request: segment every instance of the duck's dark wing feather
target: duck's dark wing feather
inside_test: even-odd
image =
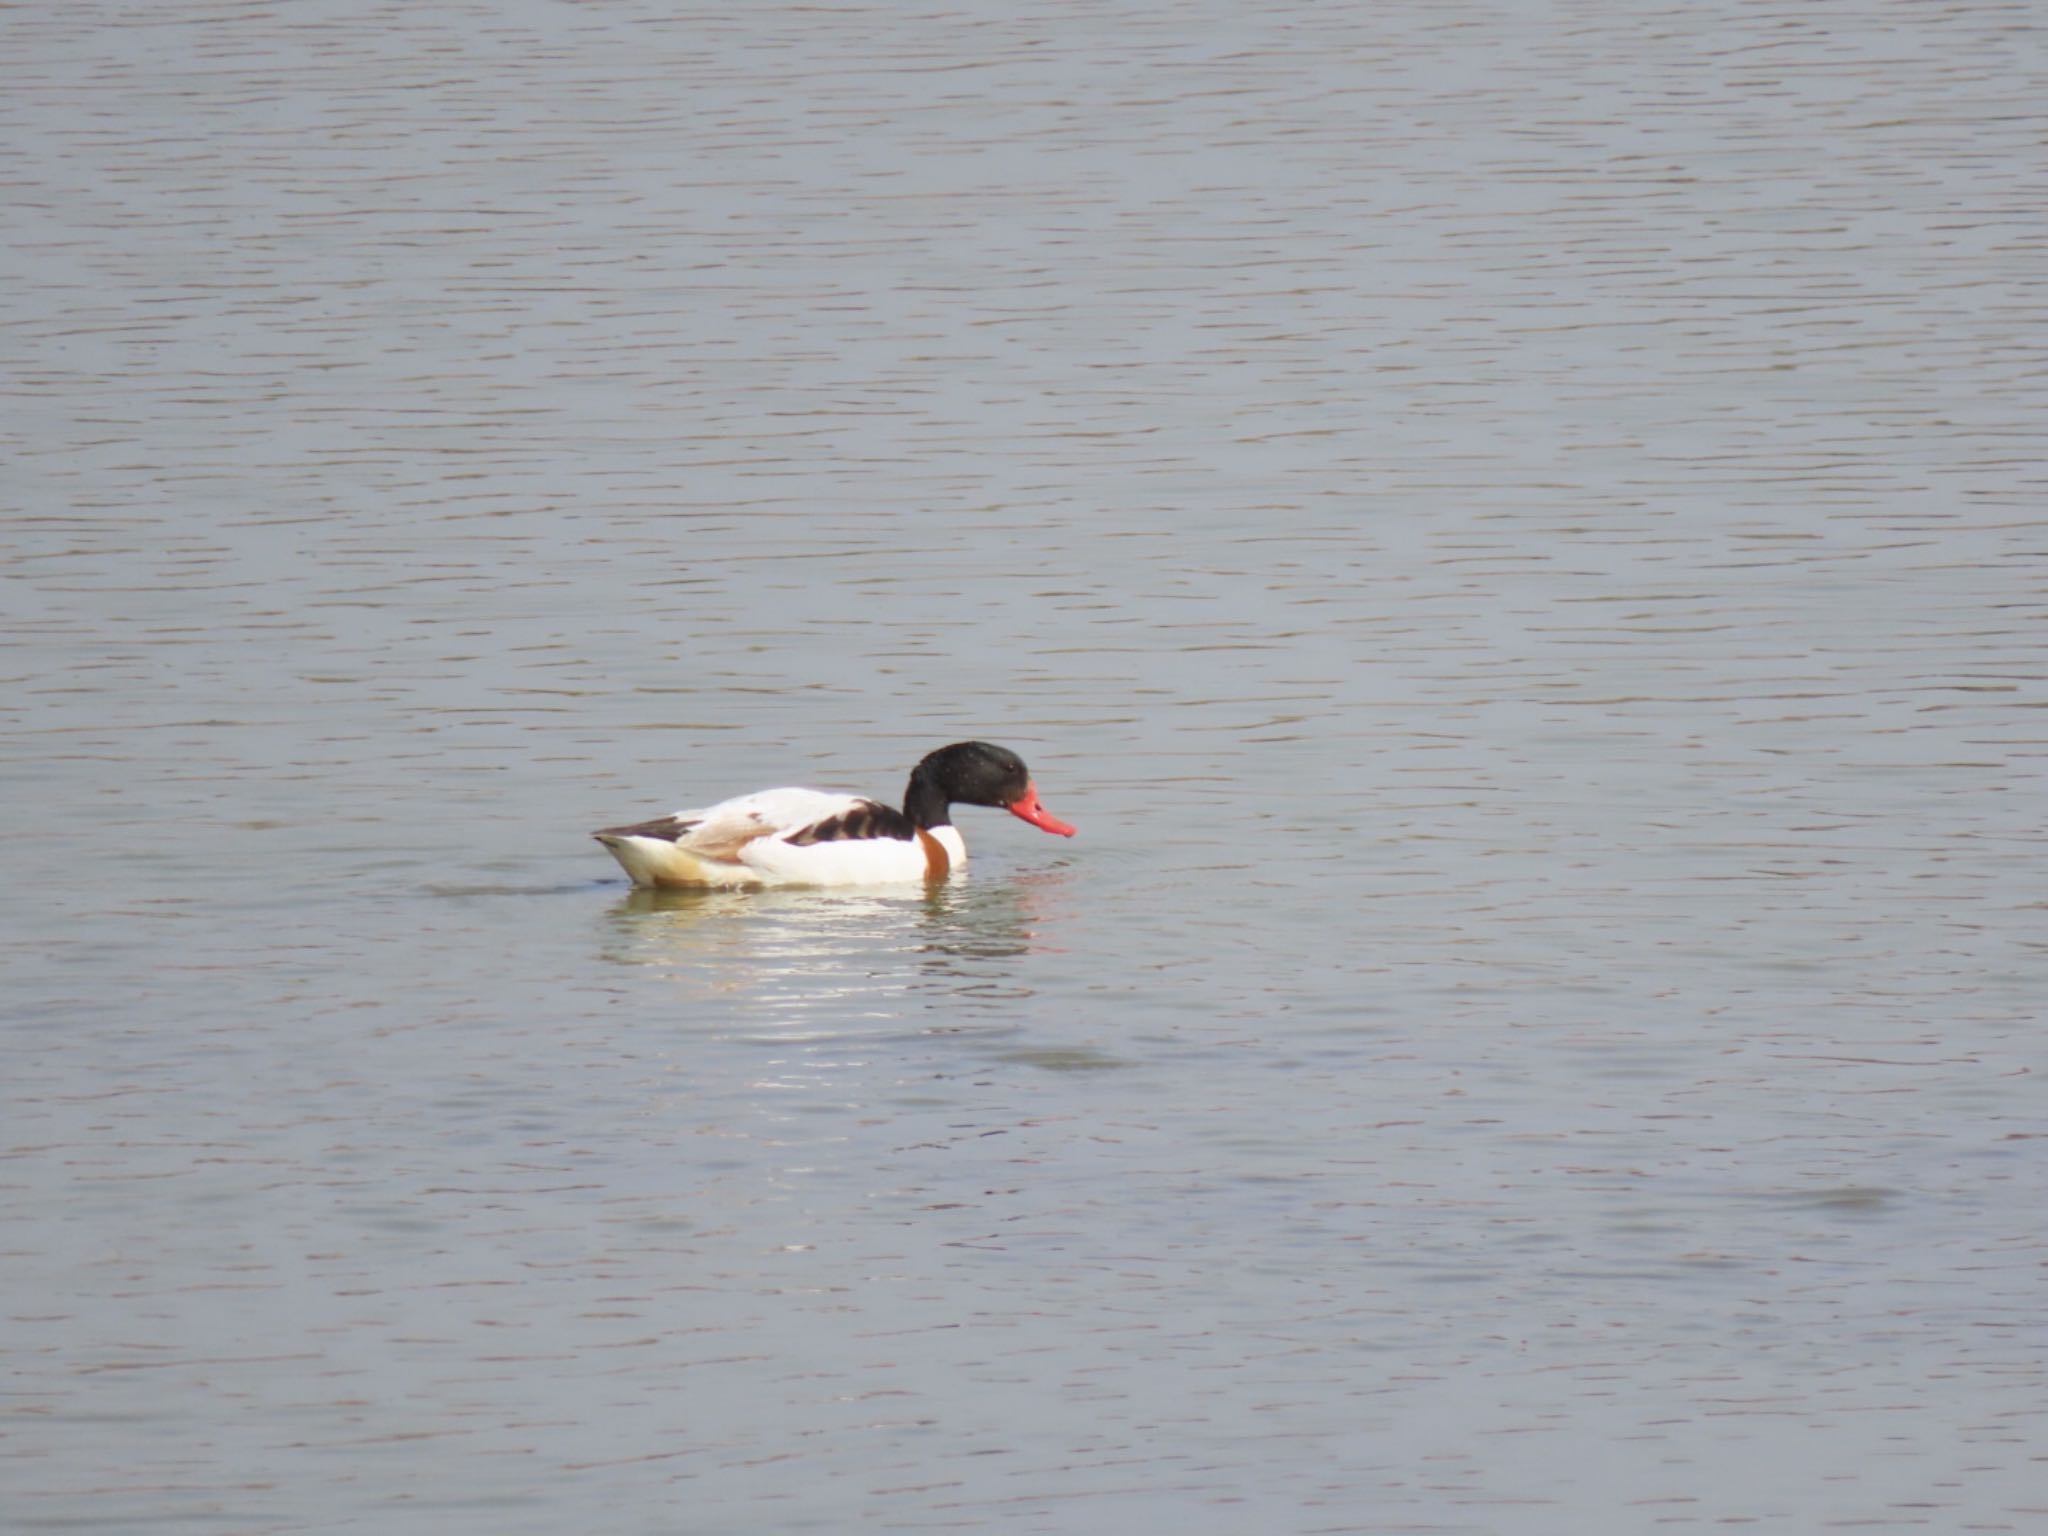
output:
[[[807,846],[818,843],[875,839],[910,841],[915,837],[915,826],[902,811],[873,800],[859,799],[844,809],[799,829],[783,834],[782,840],[794,846]]]

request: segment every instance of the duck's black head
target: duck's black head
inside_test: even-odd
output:
[[[952,744],[927,755],[911,773],[903,810],[917,826],[926,828],[949,824],[952,803],[964,803],[1002,808],[1044,830],[1063,836],[1073,836],[1077,830],[1044,810],[1024,761],[1012,751],[989,743],[974,741]]]

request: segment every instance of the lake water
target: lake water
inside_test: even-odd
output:
[[[0,1523],[9,1531],[1554,1533],[2040,1530],[2048,1519],[2048,1036],[2047,35],[2030,5],[1619,4],[698,6],[88,2],[8,12],[4,641],[5,1080],[0,1082]],[[924,750],[970,736],[1019,749],[1075,841],[964,810],[972,872],[933,892],[633,894],[587,830],[782,782],[895,794]]]

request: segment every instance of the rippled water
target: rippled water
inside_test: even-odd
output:
[[[2044,38],[2028,6],[776,7],[172,3],[18,8],[0,21],[9,226],[3,733],[6,1074],[0,1092],[0,1503],[8,1530],[1598,1532],[1709,1528],[2034,1531],[2047,1513],[2042,1116],[2048,744]],[[925,749],[975,735],[1020,749],[1075,842],[967,811],[972,873],[934,892],[631,894],[585,829],[784,781],[892,794]]]

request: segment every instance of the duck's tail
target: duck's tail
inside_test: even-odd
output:
[[[595,832],[593,836],[609,850],[637,887],[675,889],[728,887],[758,884],[761,878],[745,865],[734,860],[709,859],[679,846],[675,841],[643,834],[629,827]]]

